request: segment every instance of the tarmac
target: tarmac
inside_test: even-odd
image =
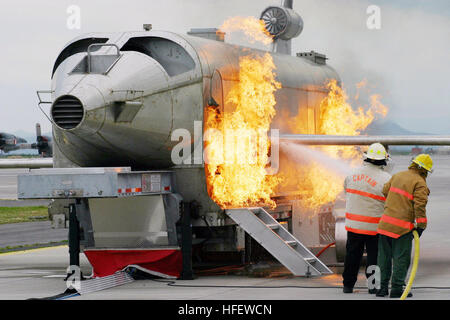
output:
[[[51,202],[48,200],[17,200],[17,176],[22,173],[25,173],[29,171],[29,169],[0,169],[0,207],[10,207],[33,206],[46,206]]]
[[[254,277],[239,275],[197,275],[194,280],[139,280],[119,286],[70,298],[75,300],[82,299],[104,299],[113,300],[117,299],[186,300],[334,300],[377,300],[390,298],[378,298],[367,293],[365,276],[360,272],[356,291],[352,294],[342,294],[341,275],[335,268],[335,274],[315,278],[295,277],[288,274],[272,277]],[[434,155],[433,159],[435,164],[435,171],[428,179],[428,185],[431,191],[427,211],[429,223],[421,238],[420,262],[413,289],[414,297],[410,300],[421,300],[450,299],[450,236],[448,232],[450,225],[449,203],[450,197],[450,156]],[[68,246],[60,246],[4,254],[0,254],[0,299],[23,299],[47,297],[61,293],[67,288],[64,279],[68,262]],[[0,198],[13,193],[10,189],[14,189],[14,178],[1,179],[5,176],[15,175],[10,171],[7,175],[0,171],[0,187],[9,187],[0,189]],[[411,156],[396,156],[394,172],[404,170],[408,164]],[[81,254],[81,267],[83,274],[91,274],[91,267],[85,256]]]
[[[50,243],[60,243],[67,239],[67,229],[51,229],[51,221],[39,221],[35,222],[18,223],[5,225],[0,225],[0,248],[24,246],[38,246]],[[17,200],[17,178],[18,174],[25,173],[29,169],[2,169],[0,172],[0,207],[13,207],[36,206],[47,206],[51,200]]]
[[[29,169],[0,169],[0,200],[12,200],[17,199],[17,178],[18,174],[27,172]]]
[[[51,243],[59,243],[67,239],[68,235],[68,229],[55,229],[51,228],[51,221],[39,221],[37,222],[31,222],[8,224],[0,225],[0,248],[22,246],[26,245],[29,246],[46,244]]]

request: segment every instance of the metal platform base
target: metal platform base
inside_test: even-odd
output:
[[[330,274],[333,272],[313,254],[298,240],[280,224],[266,211],[262,208],[245,208],[241,209],[230,209],[225,211],[227,215],[231,218],[270,253],[296,276],[316,276],[324,274]]]

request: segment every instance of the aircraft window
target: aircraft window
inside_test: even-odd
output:
[[[59,65],[66,59],[71,56],[77,53],[86,52],[89,45],[93,44],[94,43],[105,43],[110,39],[106,38],[85,38],[87,39],[82,39],[74,42],[64,49],[59,55],[54,65],[52,73],[52,78],[54,74]],[[102,47],[93,47],[91,51],[94,52],[100,49]]]
[[[169,76],[173,76],[184,73],[195,68],[195,63],[192,58],[182,46],[168,39],[157,37],[136,37],[128,40],[126,44],[121,49],[121,51],[136,51],[147,55],[155,60],[165,69]]]

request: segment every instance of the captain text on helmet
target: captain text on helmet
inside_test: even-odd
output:
[[[412,230],[416,227],[419,237],[427,225],[426,208],[428,197],[430,192],[427,185],[426,180],[428,173],[432,171],[433,162],[430,156],[426,154],[419,154],[412,162],[408,170],[397,173],[386,183],[383,189],[383,193],[386,198],[384,213],[378,226],[379,240],[378,266],[380,267],[381,279],[381,288],[376,296],[386,296],[388,293],[388,287],[390,279],[392,287],[390,297],[396,298],[401,297],[405,280],[411,259],[412,239],[413,239]]]
[[[373,265],[377,265],[378,243],[378,233],[377,235],[378,223],[383,213],[384,207],[385,197],[382,192],[384,185],[392,176],[384,170],[387,163],[388,155],[384,146],[379,143],[374,143],[368,148],[363,165],[355,170],[352,174],[346,177],[344,184],[346,196],[346,222],[345,226],[347,233],[346,253],[344,267],[343,277],[344,293],[352,293],[356,282],[359,269],[364,250],[366,248],[367,256],[367,266]],[[369,289],[369,293],[374,294],[377,289]],[[366,277],[371,276],[367,272],[366,266]]]

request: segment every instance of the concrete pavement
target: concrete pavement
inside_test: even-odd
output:
[[[44,244],[52,242],[60,242],[68,239],[68,229],[51,229],[51,221],[40,221],[38,222],[29,222],[8,224],[0,225],[0,248],[27,245]]]
[[[50,200],[17,200],[17,176],[28,171],[28,169],[0,169],[0,207],[12,207],[35,206],[47,206],[50,202]]]

